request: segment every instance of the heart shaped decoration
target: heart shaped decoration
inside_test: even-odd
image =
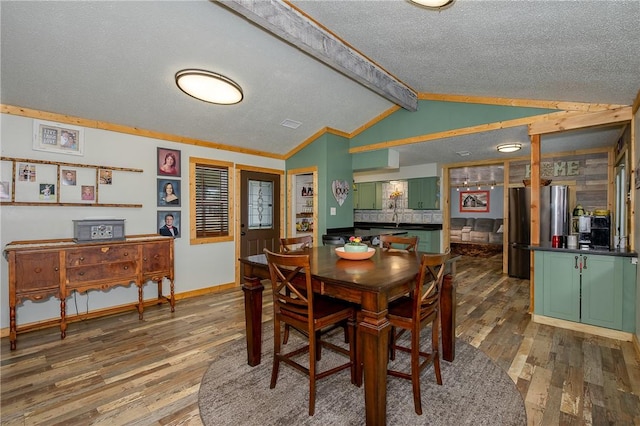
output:
[[[349,191],[349,183],[345,180],[339,181],[341,180],[333,180],[332,183],[332,191],[335,198],[339,205],[342,206],[348,195]]]

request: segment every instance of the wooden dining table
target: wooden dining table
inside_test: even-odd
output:
[[[362,345],[365,395],[366,425],[386,425],[386,402],[388,349],[390,326],[387,316],[388,303],[411,290],[414,286],[420,262],[419,255],[383,250],[377,247],[375,254],[369,259],[356,261],[342,259],[335,253],[335,246],[317,246],[304,251],[310,255],[312,283],[314,293],[330,296],[360,305],[357,337]],[[243,268],[246,327],[248,365],[255,366],[261,363],[263,280],[269,278],[268,265],[264,253],[239,259]],[[451,257],[441,294],[442,357],[448,361],[453,361],[455,354],[455,296],[454,279],[456,257]]]

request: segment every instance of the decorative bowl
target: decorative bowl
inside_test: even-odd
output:
[[[365,244],[350,244],[348,243],[344,245],[344,251],[347,252],[366,252],[368,248],[369,247]]]
[[[350,260],[363,260],[371,258],[375,253],[376,249],[371,247],[365,246],[367,250],[363,252],[349,252],[344,250],[344,247],[339,247],[335,248],[335,252],[340,258]]]

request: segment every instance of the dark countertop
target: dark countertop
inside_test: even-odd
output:
[[[361,229],[369,229],[373,228],[380,229],[392,229],[413,230],[436,231],[442,230],[442,224],[427,224],[405,223],[400,223],[397,227],[394,223],[372,222],[354,222],[354,228]]]
[[[587,250],[577,249],[554,248],[549,245],[529,245],[527,248],[534,251],[542,251],[564,253],[589,254],[610,256],[625,257],[638,257],[638,253],[634,251],[624,250],[615,250],[591,249]]]

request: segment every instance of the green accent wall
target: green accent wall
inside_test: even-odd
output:
[[[358,147],[376,143],[447,131],[484,124],[510,120],[556,112],[558,110],[550,109],[462,103],[458,102],[428,101],[424,100],[418,102],[418,109],[415,113],[401,109],[357,135],[350,140],[351,147]]]
[[[315,225],[320,236],[329,228],[346,227],[353,227],[353,177],[352,156],[348,152],[349,148],[451,130],[550,113],[558,110],[550,109],[462,103],[458,102],[428,101],[418,102],[418,111],[412,113],[402,108],[351,139],[329,133],[325,133],[286,161],[286,170],[317,166],[318,172],[318,191],[317,195],[318,213],[318,221]],[[340,207],[332,194],[331,185],[333,180],[346,180],[350,187],[350,194]],[[331,206],[336,208],[336,216],[330,216]]]
[[[318,170],[317,197],[318,211],[318,220],[315,225],[319,236],[326,233],[326,229],[340,227],[353,227],[353,196],[352,192],[353,178],[351,154],[349,154],[349,142],[347,138],[328,133],[325,133],[286,161],[286,170],[311,167],[316,166]],[[346,180],[349,184],[350,192],[344,203],[340,207],[332,192],[331,185],[333,180]],[[330,216],[331,207],[336,207],[336,216]],[[287,223],[287,229],[291,225]]]

